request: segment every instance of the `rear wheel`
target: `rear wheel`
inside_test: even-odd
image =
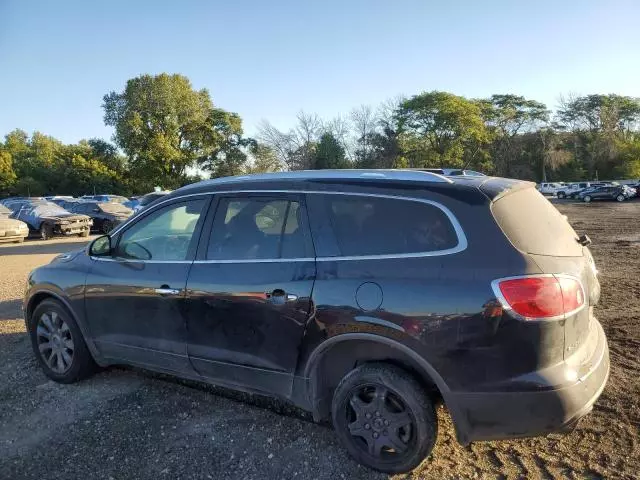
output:
[[[557,198],[564,199],[566,196],[565,192],[558,192],[557,196],[559,197]]]
[[[621,194],[617,196],[616,199],[619,202],[623,202],[625,199],[625,197]]]
[[[333,423],[339,439],[351,455],[360,463],[373,469],[388,473],[400,473],[410,471],[419,465],[429,454],[433,448],[437,434],[437,419],[434,407],[426,391],[412,376],[403,370],[394,366],[383,364],[369,364],[358,367],[345,376],[336,389],[333,397],[332,408]]]
[[[70,313],[57,300],[47,299],[38,304],[29,320],[29,331],[33,350],[45,374],[54,381],[62,383],[72,383],[87,377],[94,372],[96,365],[90,353],[79,328]]]
[[[40,228],[40,235],[42,240],[48,240],[52,238],[53,236],[53,229],[54,231],[53,225],[52,225],[48,223],[43,223]]]
[[[583,201],[586,203],[592,202],[590,201],[592,200],[591,196],[587,195],[583,198]]]

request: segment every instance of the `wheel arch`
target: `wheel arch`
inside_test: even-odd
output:
[[[395,340],[370,333],[346,333],[330,338],[317,347],[310,355],[305,367],[304,376],[307,381],[306,391],[314,420],[319,421],[329,418],[333,393],[341,379],[356,366],[366,363],[388,363],[399,367],[413,375],[437,400],[442,400],[451,414],[459,440],[465,444],[463,417],[458,412],[457,406],[445,381],[430,364],[419,354],[405,345]]]
[[[26,303],[24,312],[25,324],[27,328],[27,332],[29,332],[31,317],[34,311],[40,303],[48,299],[58,301],[72,317],[80,330],[87,346],[96,363],[105,366],[100,360],[100,357],[95,345],[84,324],[73,309],[67,298],[59,293],[49,290],[43,289],[35,292],[31,293]]]

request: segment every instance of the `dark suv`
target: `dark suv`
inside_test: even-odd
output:
[[[588,189],[580,193],[578,198],[583,201],[588,203],[594,200],[614,200],[621,202],[631,197],[631,191],[620,185],[607,185],[603,186],[599,186],[592,189]]]
[[[23,307],[35,354],[47,375],[58,382],[74,382],[89,375],[97,365],[128,364],[237,389],[280,397],[312,413],[316,421],[331,419],[341,442],[360,463],[385,472],[403,472],[415,467],[431,452],[437,436],[436,404],[443,401],[451,414],[459,442],[541,435],[570,429],[590,410],[605,386],[609,371],[608,346],[601,326],[591,313],[601,293],[586,235],[579,237],[560,213],[530,183],[490,177],[447,177],[420,171],[350,170],[264,174],[205,181],[173,191],[81,251],[62,255],[31,273]]]

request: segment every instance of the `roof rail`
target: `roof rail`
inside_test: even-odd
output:
[[[288,180],[359,179],[378,179],[442,183],[454,183],[451,179],[435,173],[416,170],[402,169],[336,169],[334,170],[306,170],[266,173],[243,175],[219,178],[207,180],[197,183],[200,185],[214,185],[250,181]]]

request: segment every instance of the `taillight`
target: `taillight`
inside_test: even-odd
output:
[[[532,276],[514,277],[495,280],[492,284],[495,293],[505,309],[510,310],[527,320],[540,319],[560,319],[582,308],[585,304],[584,292],[580,281],[573,277],[562,275],[536,275]]]

